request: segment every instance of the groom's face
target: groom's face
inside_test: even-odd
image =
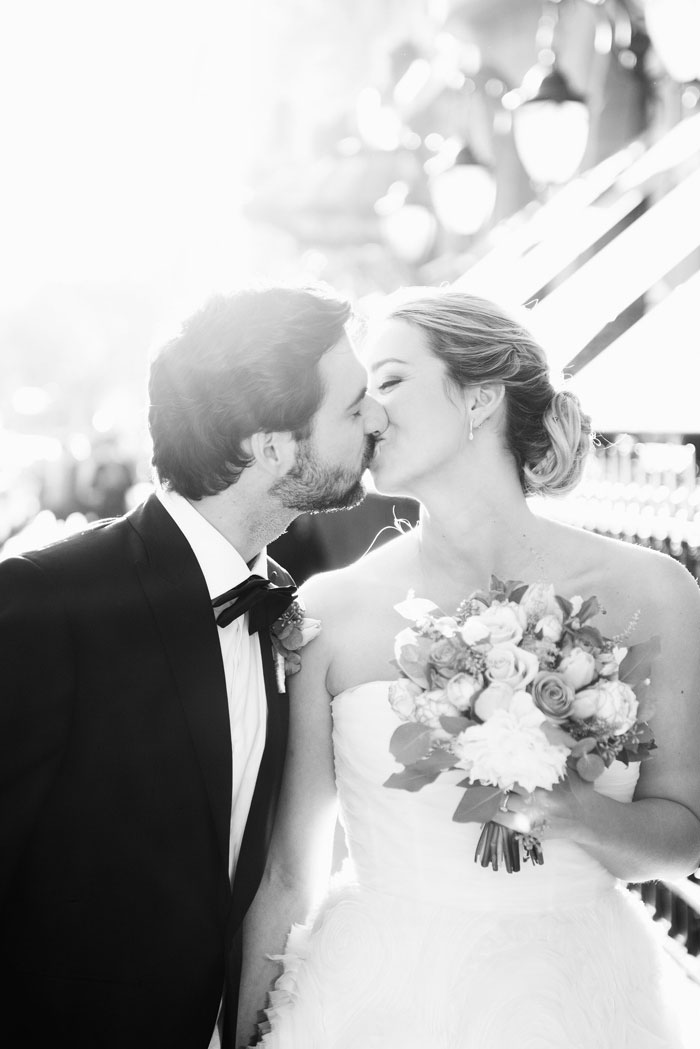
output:
[[[362,478],[372,459],[375,443],[373,434],[382,432],[386,426],[386,415],[381,407],[366,394],[366,373],[346,336],[322,356],[319,370],[324,389],[324,397],[313,419],[310,437],[298,440],[295,466],[274,487],[285,506],[303,512],[315,512],[352,507],[361,501],[365,493]]]

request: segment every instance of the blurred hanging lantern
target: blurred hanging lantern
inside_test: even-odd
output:
[[[426,205],[425,196],[415,188],[402,181],[397,181],[390,186],[385,196],[376,201],[374,209],[379,218],[380,228],[384,241],[398,259],[411,264],[421,263],[428,258],[434,245],[437,231],[437,224],[434,214]]]
[[[446,161],[437,156],[425,166],[430,176],[429,185],[435,213],[442,226],[449,231],[464,235],[472,235],[478,232],[491,216],[495,203],[497,187],[495,178],[490,167],[478,160],[469,146],[465,145],[451,158]]]
[[[644,10],[646,26],[649,36],[661,62],[671,77],[681,83],[700,78],[700,3],[696,0],[645,0]]]
[[[526,171],[533,183],[543,185],[565,184],[576,172],[583,158],[588,140],[589,124],[589,111],[584,99],[572,89],[565,77],[553,66],[535,66],[527,75],[521,91],[511,105],[513,109],[513,131],[516,148]],[[503,103],[508,104],[507,95]]]

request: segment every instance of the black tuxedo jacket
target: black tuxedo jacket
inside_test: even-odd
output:
[[[268,700],[267,740],[232,891],[227,872],[232,776],[228,705],[217,629],[204,579],[189,544],[155,496],[130,514],[40,551],[0,563],[0,1045],[24,1045],[100,1049],[207,1049],[224,985],[228,1009],[227,1044],[232,1044],[239,971],[238,929],[261,877],[282,768],[287,718],[287,698],[277,691],[269,636],[260,636]],[[277,585],[291,582],[286,572],[271,564],[270,577]]]

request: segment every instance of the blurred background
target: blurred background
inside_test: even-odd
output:
[[[542,509],[605,531],[672,547],[692,567],[700,540],[695,481],[700,363],[694,315],[700,284],[700,3],[696,0],[311,0],[63,0],[1,5],[0,116],[0,538],[5,554],[134,505],[150,484],[144,398],[148,356],[210,294],[253,281],[323,279],[365,308],[400,284],[453,282],[511,305],[524,305],[558,372],[578,391],[601,436],[589,480],[573,501]],[[374,497],[354,514],[298,521],[280,547],[298,577],[359,555],[393,514],[412,520],[411,504],[388,507]]]
[[[553,366],[580,395],[601,437],[587,480],[574,499],[541,509],[577,523],[669,549],[695,570],[700,534],[700,490],[695,485],[700,361],[695,315],[700,281],[700,0],[225,0],[28,0],[0,5],[0,187],[0,556],[43,542],[137,503],[150,484],[144,404],[148,357],[208,295],[252,281],[322,279],[353,299],[361,313],[400,284],[453,282],[509,305],[528,305],[530,324],[548,349]],[[302,581],[312,571],[354,559],[395,516],[414,521],[414,507],[372,497],[358,512],[298,520],[276,550]]]
[[[255,281],[322,279],[352,299],[362,314],[398,285],[451,283],[528,311],[529,322],[548,350],[553,368],[580,396],[600,437],[585,481],[570,498],[538,509],[582,526],[666,551],[700,574],[700,498],[696,455],[700,439],[700,360],[697,319],[700,296],[700,0],[85,0],[0,2],[0,557],[36,547],[133,506],[151,489],[144,395],[149,355],[211,294]],[[414,504],[372,496],[357,511],[298,520],[272,551],[302,582],[310,573],[357,558],[395,518],[415,521]],[[700,953],[700,919],[680,886],[640,889],[687,959]]]

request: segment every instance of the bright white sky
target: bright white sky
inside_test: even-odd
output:
[[[235,266],[245,267],[247,233],[237,216],[248,163],[274,83],[263,33],[256,29],[256,4],[243,0],[0,0],[0,310],[11,309],[45,281],[159,280],[173,266],[192,266],[192,279],[204,289],[220,282],[220,270],[236,280]]]

